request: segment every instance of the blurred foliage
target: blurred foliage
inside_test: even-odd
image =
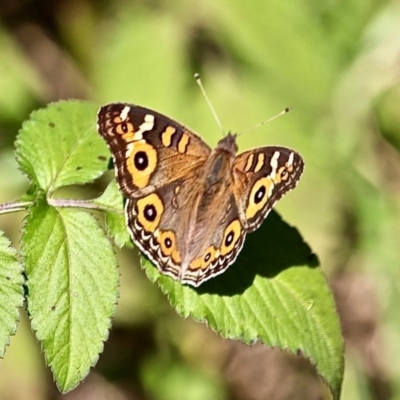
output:
[[[52,101],[67,98],[91,99],[97,102],[128,101],[156,109],[192,127],[214,146],[221,135],[193,79],[193,73],[199,72],[226,130],[242,131],[291,104],[293,112],[239,139],[241,149],[268,144],[280,144],[297,149],[307,161],[305,173],[298,187],[277,207],[286,221],[297,227],[317,254],[334,290],[348,346],[347,362],[348,368],[344,383],[343,399],[383,399],[400,398],[400,344],[399,289],[400,187],[400,74],[400,5],[396,0],[345,0],[332,1],[302,0],[297,2],[205,0],[200,2],[177,0],[128,1],[94,0],[17,0],[0,4],[0,202],[7,202],[26,191],[27,181],[21,178],[13,158],[13,142],[22,123],[31,111]],[[121,252],[121,296],[113,329],[98,366],[83,385],[65,397],[83,399],[97,392],[97,398],[144,399],[261,399],[318,398],[325,389],[319,385],[310,393],[309,377],[283,362],[266,363],[257,346],[238,350],[235,343],[223,341],[203,326],[176,316],[156,287],[149,282],[133,258],[135,251]],[[47,372],[41,372],[39,351],[26,324],[22,324],[1,365],[0,390],[2,399],[51,399],[59,396]],[[21,215],[7,215],[0,218],[0,228],[18,245]],[[241,375],[252,368],[255,354],[257,359],[253,376],[259,376],[257,382],[250,386],[251,378],[241,382],[231,368],[240,355],[244,364]],[[106,185],[102,179],[91,189],[99,195]],[[296,386],[296,391],[289,392],[289,382]]]

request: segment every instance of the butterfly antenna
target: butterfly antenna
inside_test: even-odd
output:
[[[286,107],[286,108],[276,115],[271,118],[260,123],[245,131],[241,132],[235,136],[239,136],[245,133],[247,133],[256,129],[262,126],[267,123],[268,123],[285,114],[289,112],[292,108],[290,107]]]
[[[199,73],[195,73],[194,77],[196,81],[199,86],[202,93],[217,124],[223,135],[225,136],[225,131],[219,118],[211,102],[208,97],[204,88],[201,81],[200,75]]]

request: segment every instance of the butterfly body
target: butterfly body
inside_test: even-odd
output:
[[[230,133],[219,141],[214,151],[195,133],[167,117],[143,107],[120,103],[112,103],[101,108],[98,115],[98,127],[100,135],[105,139],[113,155],[118,184],[126,199],[125,211],[127,226],[136,245],[151,259],[161,272],[185,283],[197,286],[206,280],[225,271],[228,266],[233,263],[243,245],[246,233],[254,231],[261,224],[274,204],[282,195],[295,186],[303,170],[304,163],[300,155],[292,150],[281,147],[263,147],[237,154],[236,135]]]

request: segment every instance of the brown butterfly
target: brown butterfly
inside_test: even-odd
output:
[[[258,228],[274,205],[285,193],[295,187],[303,171],[304,161],[298,153],[288,148],[271,146],[256,148],[237,155],[236,135],[229,133],[217,143],[217,147],[213,150],[195,133],[173,120],[152,110],[136,105],[120,103],[111,103],[100,108],[98,115],[98,131],[105,140],[113,156],[116,176],[120,189],[127,200],[125,208],[126,222],[134,243],[146,254],[162,273],[182,282],[195,286],[225,271],[235,260],[243,245],[246,234]]]

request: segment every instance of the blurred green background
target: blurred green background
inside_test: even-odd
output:
[[[302,153],[307,167],[299,186],[276,207],[286,221],[297,228],[318,256],[335,296],[347,345],[343,399],[400,399],[400,111],[400,4],[398,0],[300,0],[295,2],[227,0],[137,0],[5,0],[0,2],[0,203],[22,196],[29,183],[17,170],[12,146],[19,128],[31,111],[52,101],[71,98],[87,99],[95,102],[126,101],[153,108],[178,120],[200,133],[213,147],[222,136],[192,76],[198,71],[226,130],[242,131],[292,105],[290,114],[239,138],[240,150],[262,145],[286,145]],[[179,318],[157,288],[149,282],[139,267],[136,250],[118,251],[121,276],[120,300],[110,337],[95,369],[78,388],[62,398],[67,399],[243,400],[328,399],[330,395],[305,360],[257,345],[249,347],[219,338],[204,325]],[[22,312],[20,327],[0,366],[0,399],[60,399],[26,315]],[[24,213],[1,216],[0,225],[17,247]],[[107,183],[105,178],[83,193],[89,198],[99,194]],[[81,190],[68,195],[83,196]]]

